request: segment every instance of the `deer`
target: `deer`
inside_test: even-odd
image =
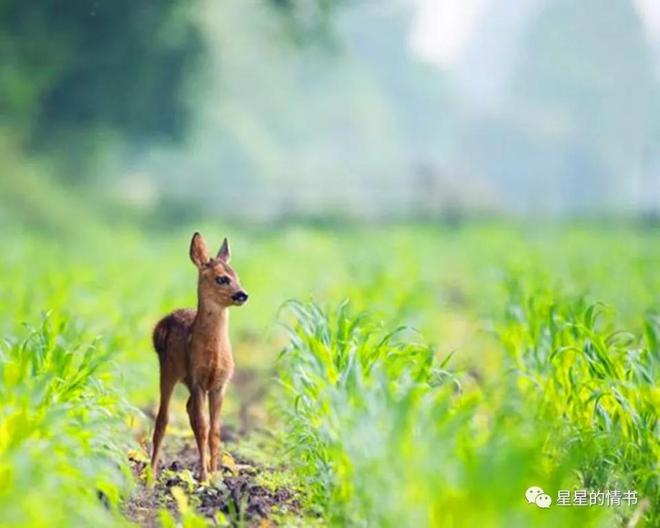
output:
[[[215,258],[210,258],[206,243],[200,232],[195,232],[190,243],[189,256],[198,271],[197,290],[197,309],[177,309],[162,318],[156,325],[152,333],[153,346],[158,356],[160,368],[160,402],[153,435],[151,466],[154,476],[157,476],[161,444],[169,421],[169,405],[172,394],[177,383],[182,382],[190,392],[186,407],[199,454],[199,478],[202,483],[217,470],[221,442],[220,429],[220,416],[225,392],[235,369],[229,335],[229,307],[245,305],[249,296],[242,287],[237,274],[229,265],[230,250],[228,241],[225,237]],[[205,415],[205,406],[208,401],[209,419]],[[207,460],[207,444],[210,451],[210,460]]]

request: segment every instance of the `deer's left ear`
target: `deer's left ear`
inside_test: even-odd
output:
[[[229,244],[227,238],[224,238],[223,242],[219,250],[216,258],[217,258],[224,262],[225,263],[229,263],[231,255],[230,252]]]

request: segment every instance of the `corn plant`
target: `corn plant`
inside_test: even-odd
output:
[[[52,314],[43,318],[39,327],[26,329],[26,335],[20,339],[6,337],[0,349],[0,526],[111,526],[121,520],[118,509],[122,493],[127,492],[130,479],[124,450],[130,442],[123,419],[130,409],[109,385],[109,380],[102,370],[110,357],[95,343],[81,343],[76,327],[69,321]]]
[[[576,486],[592,489],[629,489],[638,491],[640,501],[646,498],[645,520],[653,527],[660,521],[657,506],[660,502],[660,424],[659,420],[660,394],[658,387],[660,368],[660,350],[658,346],[659,320],[657,314],[649,313],[644,323],[644,332],[632,333],[614,329],[604,305],[587,303],[584,298],[563,299],[556,292],[544,291],[528,294],[520,290],[513,290],[510,307],[499,336],[510,354],[513,366],[520,380],[518,387],[525,398],[535,402],[539,413],[551,426],[545,446],[551,456],[560,457],[570,452],[578,461]],[[623,516],[633,515],[629,510]]]
[[[447,358],[439,362],[432,348],[409,340],[412,334],[404,328],[390,333],[364,315],[352,316],[346,303],[330,314],[313,305],[290,304],[295,317],[290,343],[281,356],[282,407],[291,459],[308,485],[311,500],[333,524],[400,526],[540,526],[556,524],[583,526],[598,523],[599,512],[557,510],[550,512],[534,511],[520,497],[532,481],[558,484],[569,475],[565,467],[549,467],[544,459],[541,427],[528,416],[522,401],[513,399],[497,405],[481,387],[463,387],[459,375],[447,369]]]

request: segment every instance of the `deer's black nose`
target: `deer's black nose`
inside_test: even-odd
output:
[[[232,296],[233,301],[242,303],[246,301],[247,301],[248,297],[247,293],[243,291],[239,291]]]

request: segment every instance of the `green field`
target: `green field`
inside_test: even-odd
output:
[[[247,457],[270,469],[259,477],[266,488],[284,486],[296,495],[297,508],[265,514],[274,523],[299,525],[400,526],[660,526],[660,387],[660,249],[658,228],[629,225],[565,225],[535,229],[511,223],[475,224],[453,227],[430,225],[317,228],[293,225],[271,230],[208,225],[151,233],[124,228],[83,230],[64,239],[12,229],[1,234],[0,287],[0,526],[99,526],[127,524],[137,519],[126,511],[133,497],[154,485],[135,463],[148,455],[153,411],[157,403],[158,363],[150,343],[150,331],[160,316],[177,307],[195,306],[195,270],[188,257],[189,236],[197,228],[214,244],[228,234],[233,248],[232,262],[250,296],[249,304],[232,312],[231,331],[239,378],[230,386],[224,421],[244,430],[231,445],[233,458]],[[188,484],[164,491],[150,513],[165,524],[259,524],[259,517],[242,513],[240,503],[212,522],[200,506],[210,486],[200,485],[185,466],[184,477],[164,476]],[[637,504],[616,506],[558,506],[559,490],[637,491]],[[174,421],[164,442],[190,444],[182,390],[175,395]],[[527,503],[523,495],[529,486],[541,486],[554,500],[546,510]]]

